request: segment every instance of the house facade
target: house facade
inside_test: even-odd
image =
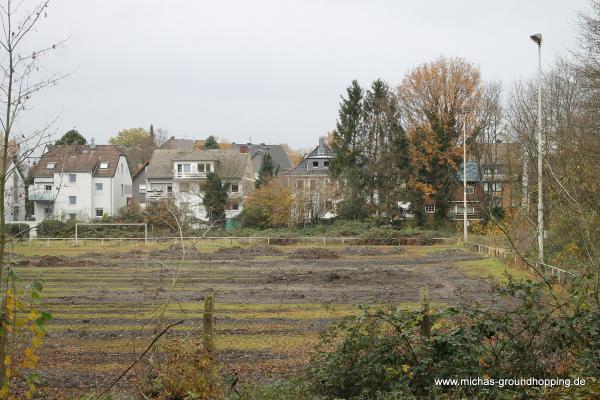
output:
[[[518,143],[486,143],[468,153],[466,165],[466,177],[467,219],[481,219],[485,213],[494,208],[500,208],[507,210],[519,203],[520,188],[522,176],[521,150]],[[448,217],[452,219],[462,219],[464,214],[463,200],[465,191],[463,186],[464,176],[463,164],[461,164],[457,175],[457,181],[453,189],[453,194],[448,209]],[[425,213],[434,213],[437,205],[430,197],[425,199]]]
[[[8,223],[18,221],[24,221],[26,212],[25,203],[25,191],[24,177],[13,161],[8,166],[6,175],[4,196],[5,214],[5,221]]]
[[[33,216],[36,221],[41,221],[49,217],[53,218],[87,220],[99,218],[105,215],[112,216],[116,214],[118,210],[128,204],[128,198],[131,198],[132,181],[126,157],[119,149],[111,145],[92,145],[65,145],[57,146],[45,152],[35,167],[33,173],[33,184],[28,187],[29,200],[33,202]]]
[[[249,154],[225,150],[206,150],[156,149],[145,171],[145,203],[172,200],[180,210],[185,210],[199,220],[206,221],[210,218],[203,204],[204,187],[209,173],[216,173],[224,183],[228,183],[228,191],[229,201],[226,210],[226,219],[237,217],[241,213],[243,206],[242,202],[243,198],[254,190],[254,174]]]
[[[303,158],[297,166],[284,174],[281,178],[283,184],[291,190],[294,202],[294,213],[296,218],[302,220],[310,220],[314,221],[335,216],[334,211],[334,184],[329,173],[329,166],[331,161],[335,156],[333,151],[325,143],[324,138],[320,138],[319,145]]]

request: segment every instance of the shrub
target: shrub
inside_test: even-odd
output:
[[[40,237],[73,237],[75,232],[75,228],[76,220],[71,220],[63,221],[56,219],[46,219],[37,225],[37,235]]]
[[[5,225],[6,227],[6,232],[10,237],[21,238],[28,238],[29,236],[29,231],[30,229],[28,224],[21,224],[9,223]]]
[[[567,298],[557,298],[552,289],[542,283],[509,280],[506,285],[495,289],[498,295],[508,300],[505,309],[484,307],[471,303],[430,312],[395,309],[364,310],[361,315],[346,318],[323,335],[320,345],[311,360],[307,375],[314,393],[319,393],[326,399],[372,399],[386,395],[401,398],[442,398],[446,399],[485,398],[511,399],[516,398],[554,398],[551,393],[565,388],[546,389],[534,386],[438,386],[434,384],[434,378],[545,378],[598,377],[600,370],[597,361],[600,356],[597,334],[600,329],[600,312],[580,295],[582,287],[575,281]],[[567,390],[573,398],[584,398],[600,389],[596,379],[588,380],[589,386],[582,388],[573,387]]]

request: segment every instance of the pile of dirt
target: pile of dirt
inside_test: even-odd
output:
[[[81,259],[68,257],[47,255],[38,258],[34,258],[27,261],[27,265],[34,267],[54,267],[59,266],[82,267],[87,267],[88,261]],[[19,265],[23,265],[22,261]]]
[[[232,247],[227,247],[221,248],[213,252],[210,256],[214,259],[242,259],[253,258],[261,256],[278,256],[284,253],[280,250],[271,246],[260,246],[246,247],[234,246]]]
[[[167,248],[155,250],[149,253],[149,257],[161,258],[176,259],[181,258],[182,254],[182,250],[181,245],[177,244],[178,245],[172,245]],[[197,258],[199,254],[195,247],[186,247],[186,251],[185,253],[187,259]]]
[[[340,258],[339,253],[333,250],[328,249],[324,248],[301,248],[303,249],[298,249],[289,255],[289,259],[306,259],[310,260],[321,259],[336,259]]]
[[[371,246],[350,246],[342,248],[341,253],[345,255],[362,256],[392,255],[405,253],[405,249],[397,246],[379,246],[375,247]]]

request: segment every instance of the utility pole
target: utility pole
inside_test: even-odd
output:
[[[465,243],[467,243],[468,238],[467,225],[468,227],[467,220],[467,162],[466,139],[466,114],[465,112],[463,123],[463,238]]]
[[[537,148],[538,180],[538,210],[537,214],[538,220],[538,226],[537,230],[539,257],[539,262],[543,264],[544,262],[544,226],[543,189],[543,157],[542,134],[542,113],[541,109],[542,105],[542,95],[541,91],[542,77],[541,54],[542,35],[540,33],[529,36],[538,46],[538,76],[537,80],[538,92],[537,123]]]

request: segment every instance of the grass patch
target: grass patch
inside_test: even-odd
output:
[[[491,277],[499,281],[504,282],[506,281],[505,273],[509,273],[514,277],[518,279],[531,279],[531,275],[526,271],[516,267],[502,263],[499,259],[491,258],[487,258],[479,260],[456,262],[456,265],[469,276],[476,278],[484,278]]]

